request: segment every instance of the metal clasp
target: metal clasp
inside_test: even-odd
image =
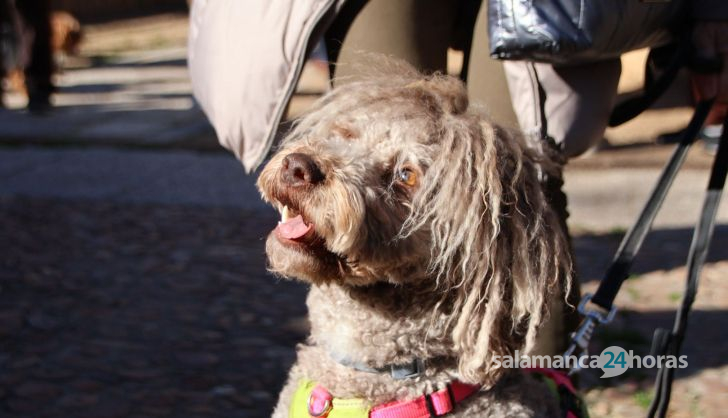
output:
[[[605,314],[603,310],[587,309],[586,307],[593,297],[592,293],[586,293],[583,297],[578,306],[578,312],[584,316],[584,319],[576,331],[571,334],[571,342],[563,357],[566,362],[574,353],[578,348],[578,355],[577,362],[570,368],[569,375],[576,373],[581,369],[581,359],[589,355],[588,349],[590,341],[592,337],[597,324],[605,324],[611,322],[615,316],[617,311],[616,307],[612,306],[609,312]]]
[[[320,411],[313,411],[314,406],[313,403],[313,399],[314,393],[312,392],[309,396],[307,402],[307,406],[308,412],[311,417],[320,417],[325,416],[329,413],[332,408],[331,400],[326,399],[324,404]]]

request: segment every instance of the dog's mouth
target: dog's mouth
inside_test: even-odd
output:
[[[315,242],[317,237],[315,232],[313,223],[307,221],[296,209],[292,208],[284,204],[280,210],[281,215],[281,219],[275,229],[276,236],[281,240],[290,241],[303,244]]]
[[[273,234],[279,243],[286,247],[303,252],[318,258],[328,258],[333,255],[326,247],[324,238],[317,233],[314,223],[306,215],[305,211],[294,203],[294,201],[286,196],[278,196],[272,203],[278,210],[281,217],[273,231]]]

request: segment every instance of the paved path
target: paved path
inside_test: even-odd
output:
[[[17,195],[46,198],[93,199],[122,203],[150,203],[196,205],[206,207],[228,207],[249,210],[264,210],[265,206],[258,197],[254,184],[254,177],[244,175],[242,165],[233,157],[225,153],[204,153],[177,150],[155,151],[145,151],[129,149],[95,148],[88,149],[68,148],[59,149],[30,147],[0,149],[0,195],[10,196]]]
[[[238,209],[172,205],[126,204],[100,199],[50,199],[0,197],[0,416],[9,418],[52,417],[104,418],[123,417],[267,417],[294,355],[293,345],[303,338],[305,330],[304,285],[279,281],[267,276],[261,240],[276,218]]]

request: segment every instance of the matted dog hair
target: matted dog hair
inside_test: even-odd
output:
[[[560,294],[559,287],[568,295],[572,267],[566,234],[544,193],[542,179],[545,175],[559,175],[557,167],[541,147],[528,143],[521,135],[498,126],[481,110],[469,104],[465,85],[455,78],[437,74],[424,77],[410,66],[399,61],[384,60],[378,55],[379,70],[368,69],[369,77],[343,80],[347,87],[334,90],[321,99],[310,116],[298,122],[289,138],[300,138],[317,126],[324,126],[340,112],[379,101],[390,106],[392,102],[381,99],[414,100],[419,110],[428,114],[429,126],[423,127],[438,145],[439,151],[422,162],[426,167],[418,190],[413,194],[409,213],[398,235],[403,240],[426,230],[430,237],[431,253],[428,270],[441,297],[440,308],[450,311],[448,328],[459,360],[459,371],[462,380],[486,385],[494,383],[504,371],[494,366],[493,357],[511,355],[518,349],[528,350],[532,347],[539,327],[545,320],[550,299]],[[325,106],[337,102],[335,110]]]
[[[557,295],[559,285],[563,284],[568,295],[572,264],[566,236],[544,193],[541,178],[545,175],[559,175],[553,162],[536,146],[527,144],[523,137],[494,124],[480,112],[469,108],[465,86],[458,80],[436,74],[407,86],[426,96],[434,96],[443,110],[438,129],[441,151],[430,163],[420,189],[414,197],[411,213],[404,225],[402,237],[424,227],[430,230],[432,245],[431,269],[445,295],[443,301],[452,302],[452,336],[456,351],[460,353],[459,372],[465,381],[495,383],[501,372],[492,368],[493,356],[513,355],[517,348],[527,351],[532,348],[539,326],[544,322],[550,298]],[[454,291],[454,299],[446,296]]]

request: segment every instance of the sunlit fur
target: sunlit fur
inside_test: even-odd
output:
[[[548,390],[519,373],[494,367],[492,358],[529,350],[545,317],[548,303],[569,285],[571,267],[565,235],[542,190],[541,178],[555,167],[537,147],[528,146],[521,136],[498,127],[483,110],[469,104],[464,86],[459,80],[442,75],[422,76],[404,64],[387,62],[370,77],[351,81],[325,95],[308,115],[300,120],[261,174],[258,183],[264,198],[278,207],[284,199],[295,204],[324,241],[327,255],[320,257],[282,245],[272,233],[266,245],[271,271],[282,276],[302,279],[313,284],[308,300],[312,331],[308,342],[299,347],[299,357],[283,392],[274,416],[287,416],[288,403],[299,378],[318,380],[336,396],[365,398],[374,403],[414,397],[454,379],[483,385],[484,391],[454,416],[549,416],[554,410]],[[322,184],[298,190],[287,188],[280,181],[281,160],[294,151],[312,156],[326,177]],[[341,358],[376,367],[418,358],[431,359],[426,376],[397,382],[385,374],[363,373],[341,364]],[[414,187],[398,182],[396,172],[404,166],[418,175]]]

